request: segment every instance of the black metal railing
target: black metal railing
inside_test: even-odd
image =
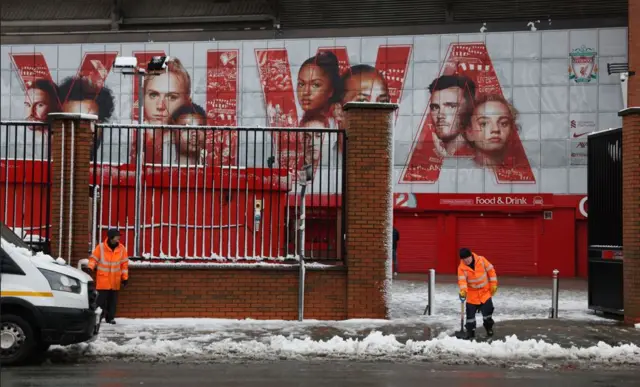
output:
[[[328,129],[249,128],[193,126],[117,125],[96,125],[95,167],[92,171],[91,183],[100,187],[99,215],[94,243],[113,226],[123,231],[123,241],[133,256],[161,259],[262,260],[272,261],[295,259],[301,247],[297,230],[303,221],[305,226],[304,257],[309,260],[341,260],[344,252],[344,209],[341,200],[345,182],[345,132]],[[306,177],[301,173],[307,165],[312,166],[313,176],[307,186],[304,202],[306,206],[306,220],[299,219],[302,204],[301,189]]]
[[[35,250],[48,252],[48,244],[50,228],[50,172],[49,168],[51,135],[48,123],[25,121],[0,121],[0,219]]]

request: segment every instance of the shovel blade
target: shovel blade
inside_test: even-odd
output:
[[[461,339],[467,338],[466,337],[466,333],[463,331],[456,331],[454,334],[455,337]]]

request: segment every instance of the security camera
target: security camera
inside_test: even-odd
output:
[[[137,58],[135,57],[116,57],[114,62],[113,67],[117,69],[135,69],[137,66]]]
[[[147,70],[151,72],[155,72],[162,71],[166,70],[167,66],[167,62],[171,59],[167,56],[154,56],[150,61],[148,64]]]

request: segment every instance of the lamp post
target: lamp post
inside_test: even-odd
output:
[[[139,241],[141,219],[140,218],[141,204],[142,167],[144,157],[142,124],[144,119],[144,77],[149,73],[156,73],[162,71],[166,71],[167,63],[170,58],[165,56],[154,56],[147,65],[147,70],[138,66],[138,62],[136,57],[116,57],[113,66],[116,70],[126,75],[132,75],[137,78],[138,84],[138,126],[136,129],[136,173],[135,200],[134,239],[133,255],[137,258],[141,256]]]
[[[301,198],[300,213],[298,223],[298,242],[299,270],[299,321],[303,321],[304,317],[304,300],[305,278],[305,264],[304,260],[305,248],[305,228],[306,218],[305,209],[306,191],[308,184],[313,181],[313,165],[305,165],[302,170],[298,172],[298,177],[297,181],[300,186],[301,184]]]

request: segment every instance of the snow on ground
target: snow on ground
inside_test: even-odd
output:
[[[459,327],[460,307],[456,284],[437,284],[435,316],[423,316],[427,298],[427,284],[418,282],[394,281],[391,296],[391,320],[304,321],[200,319],[118,319],[117,326],[103,325],[97,340],[61,349],[67,353],[89,358],[113,357],[152,360],[190,359],[200,361],[244,359],[265,360],[286,358],[385,359],[404,359],[435,361],[503,363],[515,361],[529,363],[559,360],[582,361],[591,364],[640,364],[640,348],[632,344],[613,346],[603,343],[588,348],[562,347],[557,344],[533,340],[519,340],[515,335],[489,343],[462,341],[446,335]],[[551,300],[550,289],[526,288],[503,286],[495,297],[496,311],[494,315],[496,320],[548,318]],[[587,295],[585,291],[567,290],[560,293],[560,318],[575,320],[599,319],[587,310]],[[438,336],[429,340],[413,340],[382,332],[385,328],[401,324],[420,327],[440,327],[434,330]]]
[[[493,299],[495,310],[493,319],[500,320],[528,319],[537,318],[548,318],[550,314],[551,302],[551,288],[539,288],[508,286],[501,286]],[[392,319],[403,319],[423,315],[428,299],[428,286],[426,282],[408,281],[394,281],[390,310]],[[458,296],[458,286],[454,283],[437,283],[435,291],[435,302],[434,315],[430,319],[443,323],[460,322],[460,302]],[[601,319],[588,309],[587,291],[579,290],[564,290],[560,289],[558,318],[584,320]]]

